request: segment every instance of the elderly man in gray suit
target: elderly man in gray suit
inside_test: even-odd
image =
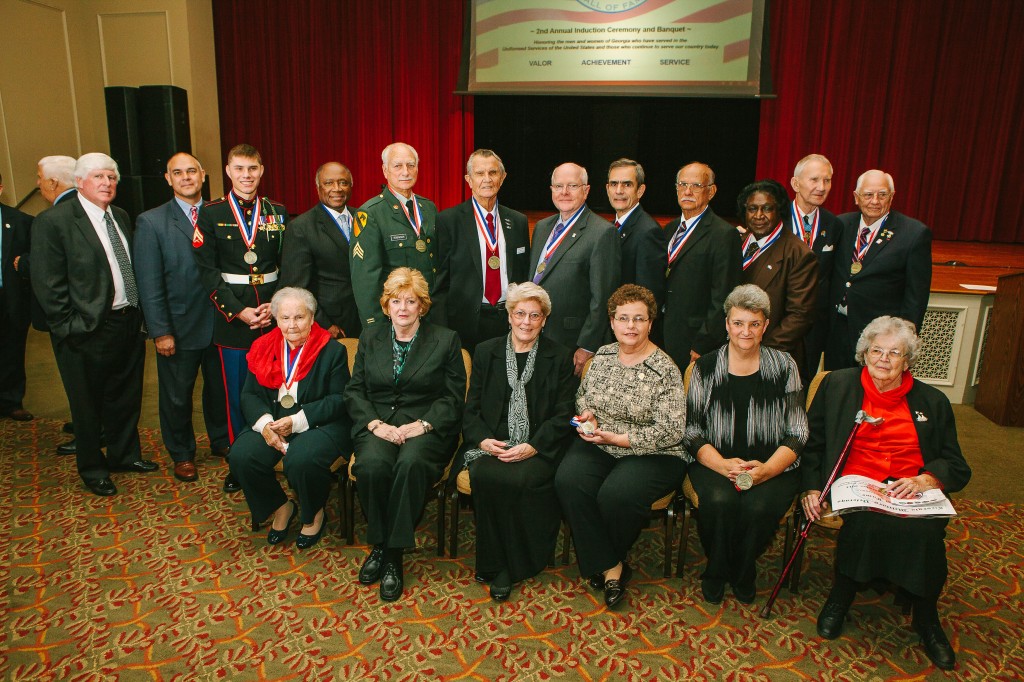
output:
[[[209,304],[208,293],[201,283],[193,254],[193,240],[202,199],[201,192],[206,175],[199,161],[188,153],[178,153],[168,160],[165,178],[175,194],[172,200],[138,216],[134,239],[135,268],[140,300],[148,327],[148,334],[156,346],[159,389],[159,416],[164,443],[174,463],[174,475],[179,480],[188,482],[199,479],[195,464],[196,443],[192,420],[192,395],[199,370],[203,375],[203,411],[212,454],[223,456],[228,446],[225,400],[220,360],[212,341],[214,308]]]
[[[610,223],[590,211],[586,204],[590,188],[586,169],[574,163],[565,163],[554,169],[551,180],[552,202],[560,213],[538,221],[533,235],[530,264],[533,281],[545,288],[551,297],[552,311],[545,328],[545,335],[574,350],[575,374],[580,375],[586,362],[608,338],[610,328],[606,308],[607,300],[619,284],[621,271],[620,246],[616,231]]]

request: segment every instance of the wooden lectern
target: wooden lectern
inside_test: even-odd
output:
[[[1004,426],[1024,426],[1024,272],[999,277],[990,326],[984,351],[982,371],[975,402],[975,409],[997,424]]]

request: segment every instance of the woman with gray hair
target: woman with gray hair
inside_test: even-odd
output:
[[[865,366],[834,371],[821,382],[809,412],[811,435],[804,452],[802,510],[810,520],[818,519],[829,501],[820,499],[819,491],[835,467],[859,410],[883,422],[856,430],[842,475],[858,474],[882,482],[888,495],[902,500],[936,488],[948,493],[962,490],[972,475],[959,447],[953,413],[949,401],[940,391],[913,378],[910,371],[921,345],[912,322],[885,315],[868,323],[857,341],[856,360]],[[912,625],[924,644],[927,655],[936,666],[947,671],[955,666],[955,654],[939,623],[937,600],[948,576],[944,540],[947,518],[906,518],[865,511],[845,514],[837,541],[834,585],[817,621],[817,632],[826,639],[839,638],[847,612],[860,586],[879,580],[897,585],[911,600],[913,611]]]
[[[347,352],[343,345],[333,342],[328,332],[313,320],[317,305],[313,295],[305,289],[286,287],[274,293],[270,306],[277,328],[254,341],[246,357],[250,372],[241,395],[241,410],[248,427],[232,443],[229,463],[231,472],[239,481],[252,515],[253,531],[269,518],[268,544],[278,544],[286,539],[291,522],[300,514],[302,526],[295,545],[302,550],[317,544],[325,526],[325,505],[330,489],[330,466],[339,455],[351,452],[350,422],[341,396],[349,379]],[[283,458],[285,475],[299,502],[289,500],[275,474],[274,467]]]
[[[532,577],[544,569],[555,545],[561,514],[553,483],[554,475],[572,437],[569,422],[574,412],[574,397],[578,382],[574,374],[572,351],[540,335],[551,312],[551,298],[541,286],[530,282],[509,285],[506,302],[511,333],[479,344],[474,355],[463,429],[465,462],[470,473],[477,527],[476,575],[480,582],[490,582],[490,595],[496,602],[509,599],[513,583]]]
[[[740,603],[751,604],[756,596],[756,560],[768,547],[799,489],[799,455],[808,437],[807,419],[803,406],[802,387],[796,362],[788,353],[764,346],[761,342],[770,321],[770,297],[756,285],[748,284],[735,288],[724,302],[728,342],[716,352],[702,355],[694,364],[687,397],[687,426],[684,441],[691,464],[687,473],[699,499],[698,533],[708,559],[701,585],[704,599],[713,604],[721,603],[727,581]]]

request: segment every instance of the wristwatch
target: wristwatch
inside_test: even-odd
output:
[[[424,429],[425,433],[429,432],[433,430],[433,428],[431,424],[425,420],[421,419],[417,420],[420,422]]]

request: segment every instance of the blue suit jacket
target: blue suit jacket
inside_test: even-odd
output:
[[[194,228],[174,199],[167,203],[138,215],[134,238],[134,266],[141,304],[146,321],[150,339],[173,334],[177,347],[186,350],[197,350],[205,348],[212,342],[214,310],[210,302],[207,289],[202,285],[193,253],[192,237]]]

